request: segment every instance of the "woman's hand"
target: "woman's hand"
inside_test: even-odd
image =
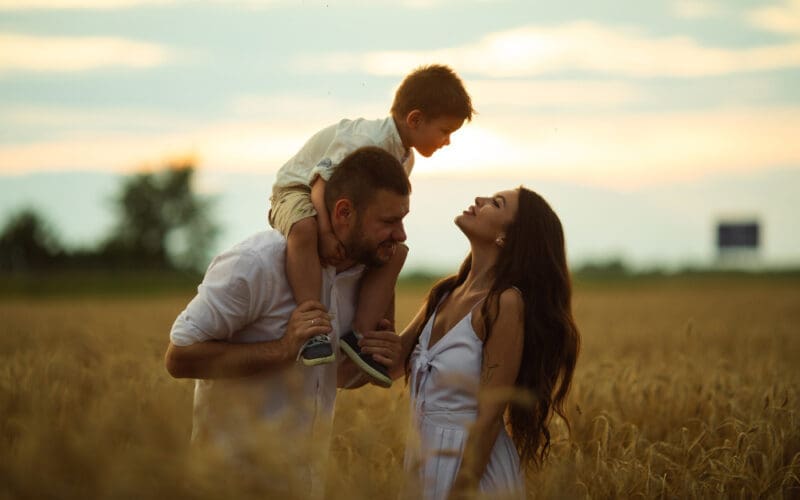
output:
[[[390,373],[398,366],[402,365],[402,348],[400,338],[396,333],[391,322],[386,319],[382,319],[379,323],[378,330],[364,332],[359,342],[359,346],[362,353],[372,355],[373,359],[386,367]]]

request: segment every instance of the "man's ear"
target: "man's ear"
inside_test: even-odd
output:
[[[414,109],[406,115],[406,123],[409,128],[413,129],[417,129],[424,121],[425,117],[422,111],[418,109]]]
[[[345,198],[341,198],[334,203],[333,212],[331,215],[334,221],[340,223],[348,223],[354,216],[355,211],[351,200]]]

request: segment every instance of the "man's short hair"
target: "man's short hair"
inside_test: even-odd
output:
[[[405,78],[397,90],[391,110],[392,116],[397,120],[403,120],[413,110],[418,109],[424,114],[426,119],[435,119],[442,116],[460,118],[470,122],[474,112],[470,97],[465,88],[462,81],[452,69],[443,65],[429,65],[417,68]]]
[[[370,146],[357,149],[344,158],[332,174],[325,187],[325,205],[331,213],[337,200],[347,198],[352,202],[355,210],[361,210],[369,204],[379,190],[387,190],[400,196],[408,196],[411,191],[410,183],[405,171],[399,161],[386,151],[377,147]]]

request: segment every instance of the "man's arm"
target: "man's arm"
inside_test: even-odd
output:
[[[277,340],[252,343],[233,343],[215,340],[200,342],[185,346],[177,346],[170,342],[165,358],[166,369],[173,377],[205,379],[244,377],[284,368],[294,362],[301,347],[310,337],[331,332],[330,322],[325,308],[321,303],[314,301],[307,301],[298,306],[291,315],[284,336]]]

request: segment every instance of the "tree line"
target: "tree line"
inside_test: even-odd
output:
[[[116,221],[111,230],[93,249],[66,249],[50,224],[33,208],[24,208],[11,215],[0,232],[0,272],[33,272],[65,269],[86,270],[201,270],[207,265],[210,252],[219,230],[210,215],[212,199],[198,195],[193,189],[194,167],[192,161],[169,162],[158,171],[138,173],[124,178],[113,202]]]

